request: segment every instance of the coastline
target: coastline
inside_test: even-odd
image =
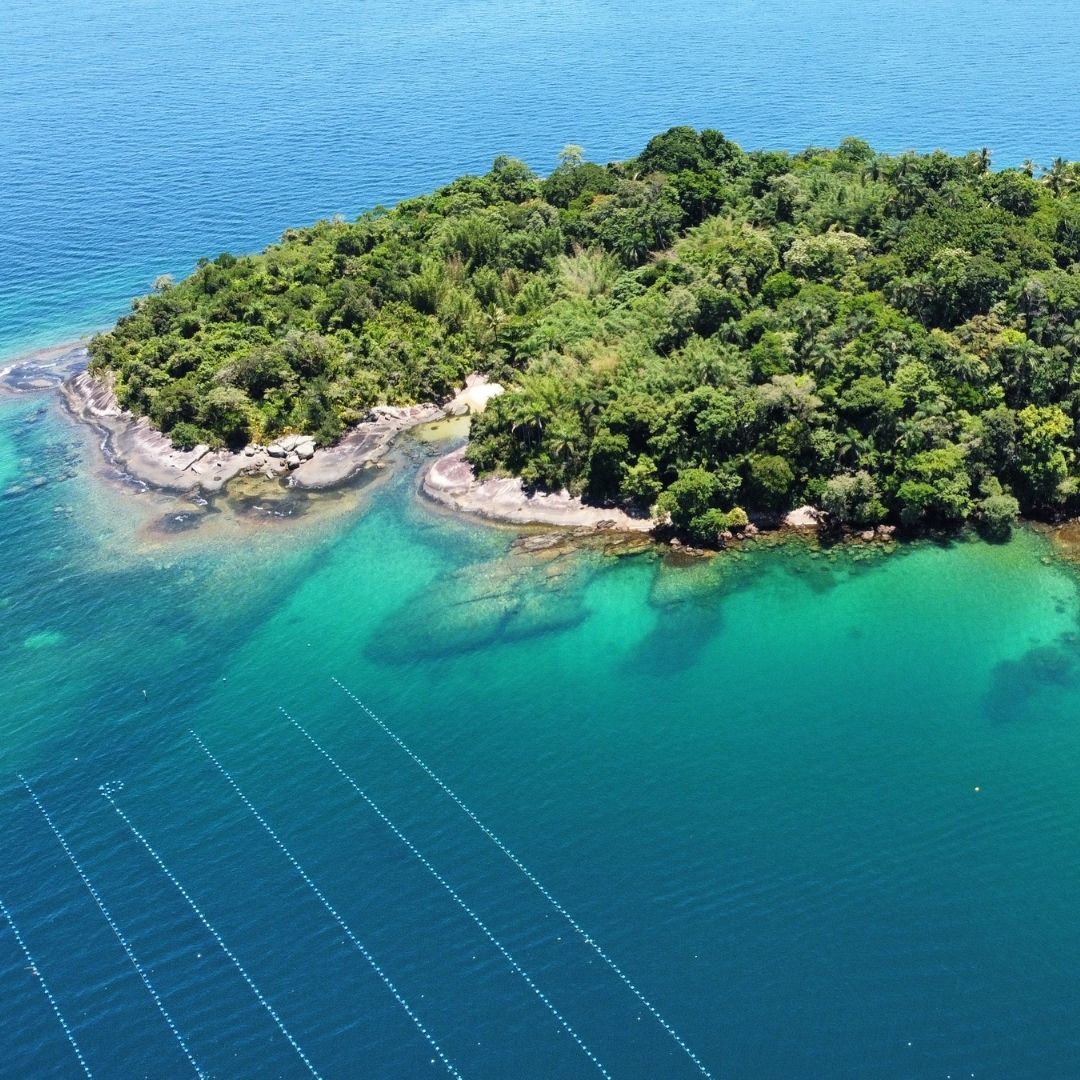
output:
[[[421,425],[480,412],[504,388],[474,373],[454,398],[442,405],[377,406],[332,446],[316,446],[310,437],[285,436],[266,446],[252,445],[236,451],[213,450],[203,444],[187,451],[175,448],[166,434],[119,405],[110,379],[96,377],[87,370],[88,353],[84,342],[76,341],[39,350],[15,359],[0,372],[0,383],[10,394],[57,390],[67,415],[96,433],[99,452],[129,483],[169,493],[190,495],[223,493],[231,481],[241,476],[263,476],[303,490],[327,490],[345,484],[363,470],[380,464],[399,435]],[[635,518],[620,510],[588,506],[568,494],[527,493],[518,478],[476,481],[461,448],[436,460],[424,473],[420,490],[430,500],[474,519],[509,525],[579,528],[648,533],[656,523],[647,518]]]
[[[166,493],[188,495],[223,493],[236,477],[264,477],[301,490],[320,491],[342,486],[366,468],[378,467],[400,434],[435,421],[466,417],[480,411],[505,388],[475,373],[455,396],[443,405],[375,406],[367,418],[330,446],[316,446],[309,436],[285,436],[266,446],[255,444],[236,451],[213,450],[204,445],[181,451],[146,419],[120,407],[110,380],[90,375],[85,339],[40,349],[15,359],[0,371],[0,386],[9,393],[31,393],[57,390],[67,415],[96,433],[99,453],[128,483]],[[464,457],[466,445],[436,459],[422,472],[418,491],[423,498],[455,513],[490,524],[648,534],[659,524],[655,519],[634,516],[620,509],[590,506],[568,493],[528,492],[516,476],[479,480]],[[809,506],[789,516],[786,526],[813,531],[820,524]]]
[[[317,447],[310,437],[286,436],[265,446],[254,444],[237,451],[213,450],[203,444],[188,450],[175,449],[167,435],[153,428],[149,420],[119,407],[110,379],[96,378],[85,370],[62,382],[59,392],[71,417],[90,426],[101,435],[100,447],[107,460],[135,482],[167,491],[215,493],[223,490],[231,480],[242,475],[262,475],[269,479],[287,479],[291,486],[317,491],[343,484],[367,466],[373,465],[386,455],[395,437],[406,429],[443,417],[445,410],[433,404],[402,407],[381,406],[372,410],[369,419],[355,426],[341,440],[329,447]]]
[[[401,434],[434,422],[465,418],[480,411],[505,388],[474,372],[455,396],[441,405],[377,406],[332,446],[316,446],[311,436],[284,436],[267,446],[254,444],[237,451],[213,450],[204,445],[181,451],[147,419],[120,408],[110,381],[89,374],[84,339],[41,349],[13,360],[0,371],[0,390],[8,394],[39,393],[57,390],[68,417],[96,433],[97,452],[130,485],[174,495],[226,494],[229,483],[239,477],[264,478],[301,491],[327,491],[343,486],[367,468],[379,468]],[[649,535],[665,523],[616,508],[591,506],[565,491],[554,493],[527,491],[518,477],[477,478],[465,457],[468,443],[433,460],[420,474],[417,493],[423,500],[480,522],[513,527]],[[817,535],[825,526],[820,509],[807,505],[792,510],[775,522],[758,522],[766,533]],[[882,525],[875,529],[849,531],[848,540],[889,544],[896,529]],[[1071,561],[1076,560],[1071,534],[1054,545]],[[684,554],[707,554],[674,539],[670,546]],[[1076,524],[1067,521],[1047,530],[1053,535]],[[753,538],[757,528],[730,538],[737,542]]]
[[[146,419],[121,408],[109,379],[96,378],[84,368],[58,384],[68,415],[99,433],[99,448],[107,461],[138,485],[184,494],[223,492],[235,477],[261,475],[309,491],[327,490],[344,484],[365,468],[378,465],[400,434],[431,422],[478,413],[504,388],[474,373],[454,398],[443,405],[375,406],[367,419],[349,430],[338,442],[326,447],[315,446],[310,437],[284,436],[268,446],[253,445],[237,451],[213,450],[204,445],[181,451]],[[649,533],[657,522],[632,516],[621,510],[589,506],[567,493],[526,493],[518,477],[478,481],[464,458],[465,446],[437,459],[423,474],[420,491],[431,500],[468,517],[498,524]]]
[[[0,393],[10,394],[33,393],[56,388],[64,381],[85,368],[88,361],[87,338],[81,338],[10,357],[0,369]]]
[[[435,460],[425,471],[419,489],[429,499],[453,510],[497,522],[524,525],[540,524],[561,527],[583,527],[615,531],[648,533],[657,523],[649,517],[636,518],[621,510],[589,506],[567,492],[553,493],[528,493],[517,476],[479,480],[464,457],[466,450],[464,446]]]

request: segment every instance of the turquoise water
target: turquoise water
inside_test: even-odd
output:
[[[416,500],[417,446],[372,484],[318,499],[266,488],[204,506],[120,486],[49,395],[0,397],[0,830],[0,896],[33,960],[0,918],[0,1077],[84,1075],[34,971],[41,975],[94,1077],[254,1076],[323,1077],[449,1076],[439,1053],[469,1078],[599,1076],[646,1080],[702,1074],[606,956],[714,1077],[1071,1077],[1080,1051],[1076,1022],[1080,609],[1075,577],[1029,532],[1006,544],[914,545],[884,559],[763,550],[685,568],[641,556],[522,554],[508,533],[448,520]],[[401,198],[512,151],[542,170],[570,140],[601,160],[633,152],[655,131],[677,122],[717,125],[745,144],[796,147],[859,133],[884,149],[991,146],[998,164],[1079,155],[1080,105],[1072,83],[1080,17],[1068,4],[983,2],[876,3],[417,3],[401,7],[322,0],[301,5],[27,0],[6,11],[0,50],[0,356],[75,336],[111,320],[160,272],[184,272],[200,254],[257,247],[293,224]],[[332,677],[370,707],[506,845],[575,921],[569,921]],[[154,990],[174,1032],[17,774],[29,780]],[[114,799],[201,911],[209,931],[98,789],[120,780]],[[302,876],[195,742],[194,728],[302,869]],[[285,707],[378,807],[383,819],[278,709]],[[357,946],[359,942],[412,1012],[413,1020]]]
[[[180,1047],[15,773],[25,773],[140,960],[199,1065],[213,1076],[307,1076],[302,1062],[221,950],[96,789],[122,779],[118,801],[224,940],[322,1076],[446,1076],[418,1029],[189,735],[195,728],[465,1077],[585,1077],[598,1071],[511,965],[380,818],[277,710],[282,705],[311,733],[478,916],[613,1077],[699,1076],[690,1060],[605,963],[396,743],[330,681],[337,676],[421,756],[542,882],[717,1077],[1068,1077],[1080,1047],[1072,1017],[1080,949],[1071,927],[1080,875],[1075,762],[1080,751],[1077,581],[1027,532],[1007,544],[921,545],[874,560],[769,550],[685,568],[642,557],[523,555],[508,534],[444,519],[416,501],[413,456],[343,509],[309,507],[306,522],[260,515],[230,519],[171,536],[159,530],[174,504],[78,479],[94,461],[78,432],[25,397],[0,410],[2,437],[47,481],[5,501],[0,678],[5,688],[0,803],[5,842],[0,892],[96,1076],[191,1076]],[[0,1073],[12,1076],[78,1075],[74,1056],[10,933],[0,930]]]

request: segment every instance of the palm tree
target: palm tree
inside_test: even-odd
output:
[[[546,414],[541,404],[533,398],[527,396],[523,396],[514,402],[511,432],[515,434],[520,431],[524,432],[526,443],[531,446],[535,438],[543,432]]]
[[[849,467],[857,467],[863,459],[874,448],[872,439],[862,434],[854,428],[848,428],[837,435],[836,444],[836,463],[838,468]]]
[[[1070,172],[1068,163],[1061,157],[1057,157],[1041,179],[1055,196],[1060,196],[1067,188],[1072,186],[1075,182]]]
[[[576,457],[578,431],[566,418],[560,418],[549,429],[547,437],[547,444],[555,458],[572,466]]]
[[[1057,335],[1058,343],[1067,350],[1072,357],[1076,357],[1080,350],[1080,321],[1070,324],[1066,324],[1059,330]]]

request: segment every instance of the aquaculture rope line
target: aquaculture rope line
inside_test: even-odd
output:
[[[122,781],[101,785],[99,790],[124,822],[132,833],[142,844],[165,875],[176,888],[237,970],[312,1075],[321,1080],[321,1076],[297,1041],[288,1030],[277,1012],[258,988],[247,971],[180,882],[168,868],[148,840],[136,827],[114,798],[113,792],[122,787]]]
[[[26,959],[31,970],[36,977],[58,1020],[86,1076],[92,1080],[92,1074],[72,1031],[65,1019],[53,994],[24,941],[18,928],[5,904],[0,899],[0,912],[11,928],[15,938]]]
[[[630,978],[554,897],[540,881],[504,843],[497,837],[441,778],[380,718],[335,677],[331,675],[331,681],[376,723],[444,792],[504,854],[620,979],[654,1018],[707,1080],[712,1080],[712,1075],[695,1053]]]
[[[74,867],[119,942],[198,1077],[204,1077],[203,1072],[145,970],[96,889],[86,874],[63,834],[55,824],[34,790],[23,776],[19,775],[20,780]]]
[[[604,1077],[610,1079],[610,1075],[600,1061],[565,1017],[492,932],[482,919],[464,900],[431,863],[397,827],[385,813],[312,735],[283,708],[278,706],[282,713],[355,791],[420,862],[479,928],[553,1015],[582,1051],[593,1063]]]
[[[210,760],[228,782],[244,804],[272,839],[304,881],[376,973],[430,1045],[449,1072],[457,1080],[461,1080],[460,1074],[441,1048],[432,1034],[416,1014],[390,978],[355,934],[272,828],[247,797],[232,776],[211,752],[196,732],[191,731],[192,737]]]

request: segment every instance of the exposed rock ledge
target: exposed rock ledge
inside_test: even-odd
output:
[[[565,492],[555,494],[526,492],[519,478],[499,478],[480,481],[475,477],[472,467],[463,457],[467,448],[463,447],[436,460],[425,473],[422,483],[422,492],[435,501],[456,510],[499,521],[517,524],[540,524],[562,526],[583,526],[626,531],[649,532],[655,523],[651,519],[634,517],[620,510],[589,506]]]
[[[788,512],[784,518],[783,523],[786,527],[794,529],[816,529],[820,527],[822,522],[821,511],[810,505],[803,505]]]
[[[471,377],[464,391],[445,408],[432,404],[403,407],[381,406],[372,409],[368,419],[352,428],[342,439],[330,447],[317,447],[311,436],[285,436],[266,446],[252,445],[241,451],[212,450],[203,444],[188,451],[175,449],[167,436],[154,429],[145,417],[138,417],[119,407],[110,378],[97,378],[85,370],[65,382],[60,389],[73,416],[90,424],[102,435],[101,447],[108,460],[135,480],[167,490],[217,492],[238,474],[263,474],[271,478],[288,476],[290,483],[306,488],[325,488],[344,482],[366,466],[385,456],[395,436],[406,429],[442,417],[452,409],[475,411],[496,391],[479,376]]]

